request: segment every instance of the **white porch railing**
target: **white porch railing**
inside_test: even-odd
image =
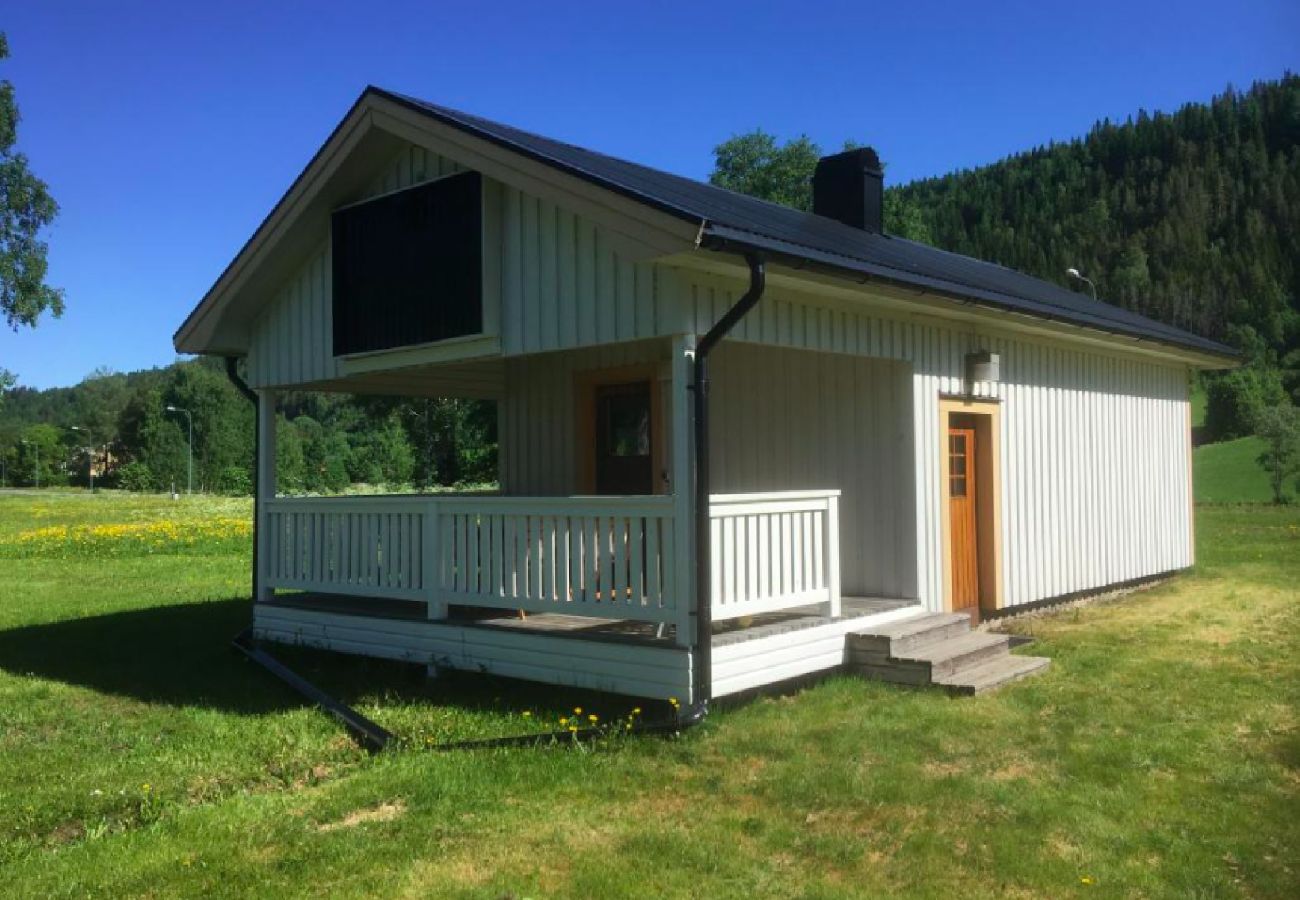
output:
[[[530,498],[408,495],[381,497],[279,498],[264,502],[263,585],[273,589],[290,589],[425,601],[436,618],[451,604],[677,624],[681,635],[689,632],[689,609],[679,599],[680,572],[690,572],[690,561],[679,559],[672,496]],[[824,602],[833,615],[839,612],[838,491],[715,495],[711,506],[714,620],[722,620]]]
[[[671,496],[542,498],[393,496],[389,497],[279,498],[265,503],[267,559],[262,563],[266,587],[428,601],[432,610],[453,604],[657,622],[677,621],[675,542]]]
[[[712,495],[711,510],[713,620],[723,620],[814,604],[827,604],[828,615],[840,615],[840,566],[839,557],[838,490]]]
[[[438,534],[437,599],[441,602],[656,622],[674,621],[677,604],[672,585],[675,563],[672,497],[663,496],[636,497],[534,498],[467,498],[435,502]]]
[[[418,600],[426,600],[425,549],[427,498],[411,496],[386,497],[280,498],[264,503],[265,559],[259,559],[267,587]]]

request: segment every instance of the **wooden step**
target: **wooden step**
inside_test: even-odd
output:
[[[969,618],[964,615],[938,614],[925,614],[857,632],[847,634],[847,648],[850,661],[855,663],[878,664],[886,662],[889,658],[915,651],[932,644],[968,633],[970,629]]]
[[[1050,658],[1008,655],[1003,657],[997,657],[954,674],[937,678],[936,682],[956,694],[970,695],[979,694],[1043,671],[1050,665]]]
[[[850,669],[867,677],[904,684],[923,685],[932,683],[940,678],[957,674],[991,660],[1008,654],[1009,640],[1007,635],[987,633],[965,633],[929,644],[886,659],[868,658],[850,662]]]
[[[1005,656],[1009,651],[1009,636],[1002,634],[976,632],[963,635],[927,645],[893,658],[896,663],[928,665],[931,682],[942,676],[953,674],[977,665],[996,656]]]

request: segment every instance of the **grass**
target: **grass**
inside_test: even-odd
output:
[[[1191,424],[1193,428],[1200,428],[1205,426],[1208,398],[1205,390],[1199,379],[1194,382],[1190,395],[1190,406]]]
[[[1203,445],[1195,449],[1193,455],[1193,482],[1196,501],[1200,503],[1271,503],[1273,496],[1266,472],[1255,462],[1263,449],[1263,442],[1254,436],[1235,440]]]
[[[1300,891],[1300,738],[1296,715],[1300,691],[1300,509],[1217,505],[1198,509],[1198,566],[1175,581],[1118,601],[1019,623],[1054,664],[1046,675],[986,697],[960,700],[838,677],[800,692],[723,710],[678,740],[638,738],[577,750],[362,754],[326,719],[228,651],[225,641],[246,622],[247,557],[188,549],[100,559],[5,558],[0,620],[0,876],[13,896],[540,896],[1293,897]],[[615,716],[631,701],[540,689],[488,678],[450,679],[427,692],[413,669],[304,652],[284,655],[311,676],[399,732],[445,737],[519,730],[528,718],[554,719],[575,704]],[[151,498],[0,496],[0,544],[41,524],[229,514],[197,498],[188,509]]]

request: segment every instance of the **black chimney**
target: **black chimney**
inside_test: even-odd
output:
[[[883,173],[877,153],[870,148],[858,148],[822,158],[818,161],[813,178],[813,212],[872,233],[883,233]]]

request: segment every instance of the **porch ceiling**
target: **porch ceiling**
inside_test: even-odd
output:
[[[341,378],[298,385],[284,386],[288,389],[374,395],[470,399],[499,399],[505,396],[505,362],[500,357],[465,363],[445,363],[355,374]]]

